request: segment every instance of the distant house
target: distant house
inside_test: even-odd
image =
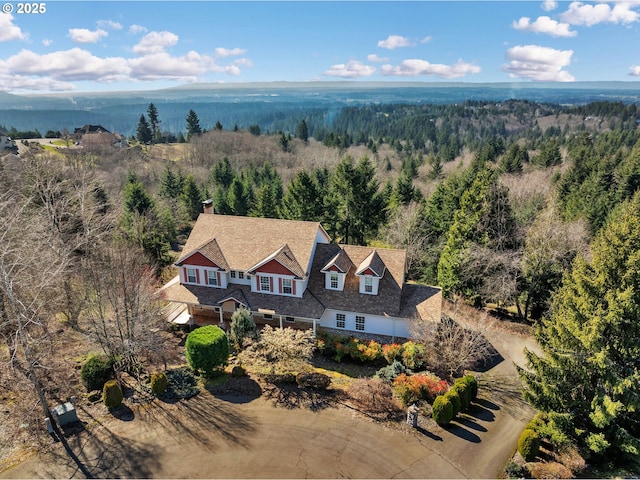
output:
[[[73,138],[76,143],[83,145],[96,145],[100,144],[105,145],[110,145],[118,147],[124,146],[125,140],[121,135],[111,132],[102,126],[100,125],[91,125],[87,124],[82,127],[74,129]]]
[[[0,151],[9,150],[13,151],[17,151],[17,146],[13,140],[8,135],[6,132],[1,132],[0,130]]]
[[[186,304],[188,315],[183,316],[198,325],[227,323],[236,309],[245,307],[251,311],[256,322],[315,330],[319,327],[363,336],[384,336],[392,339],[410,337],[411,322],[417,319],[440,320],[442,298],[440,288],[405,283],[406,255],[404,250],[333,244],[321,223],[218,215],[209,212],[200,215],[175,266],[179,268],[179,275],[161,289],[164,300]]]

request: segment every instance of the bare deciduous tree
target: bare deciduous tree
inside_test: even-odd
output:
[[[425,247],[427,243],[427,238],[420,233],[424,230],[424,219],[421,207],[417,203],[413,202],[408,205],[403,205],[399,206],[390,219],[385,234],[385,242],[395,247],[405,249],[407,257],[407,267],[410,277],[414,278],[419,275],[423,262]]]
[[[484,333],[491,323],[486,319],[481,323],[472,325],[457,317],[461,315],[449,316],[444,313],[439,321],[432,321],[420,319],[413,319],[410,331],[413,338],[427,346],[427,362],[429,369],[442,378],[452,378],[461,376],[468,369],[483,366],[495,354],[495,350],[485,336]]]
[[[86,319],[90,333],[106,354],[120,360],[122,370],[136,372],[142,358],[151,355],[162,356],[162,343],[156,333],[163,327],[157,295],[156,282],[153,268],[149,266],[142,251],[128,244],[99,247],[83,261],[87,284],[90,291],[86,314]]]

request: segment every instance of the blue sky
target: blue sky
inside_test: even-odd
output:
[[[156,89],[196,82],[331,81],[509,82],[640,81],[640,0],[627,2],[485,1],[413,1],[409,2],[365,1],[276,2],[154,1],[46,1],[40,13],[19,13],[20,2],[0,2],[4,13],[0,13],[0,90],[14,93],[79,92]]]

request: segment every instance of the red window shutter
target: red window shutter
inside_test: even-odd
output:
[[[282,293],[282,278],[277,279],[279,280],[279,293]]]
[[[273,277],[271,277],[269,278],[270,282],[270,292],[273,292],[274,291],[273,284]]]
[[[184,283],[187,283],[188,281],[188,277],[187,268],[185,267],[183,267],[183,278]]]
[[[196,271],[196,283],[199,284],[200,284],[199,273],[199,269],[195,269]]]
[[[294,280],[292,280],[292,294],[295,295],[296,295],[296,281]]]
[[[217,286],[221,286],[221,275],[219,271],[216,272],[217,278]]]
[[[256,290],[259,291],[260,291],[260,279],[258,275],[255,276],[256,282]]]

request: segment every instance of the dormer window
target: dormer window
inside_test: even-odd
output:
[[[213,270],[207,270],[207,282],[209,286],[218,286],[218,284],[217,271]]]
[[[334,272],[331,272],[330,275],[330,288],[333,289],[338,289],[339,282],[339,278],[338,273]]]
[[[373,278],[369,276],[365,276],[364,279],[364,289],[365,293],[369,293],[369,294],[373,293]]]
[[[270,282],[270,277],[262,276],[260,278],[260,291],[270,292],[271,291]]]
[[[282,293],[285,294],[292,294],[292,280],[290,279],[282,279]]]
[[[190,283],[197,283],[196,270],[195,268],[186,268],[186,272],[187,282]]]

